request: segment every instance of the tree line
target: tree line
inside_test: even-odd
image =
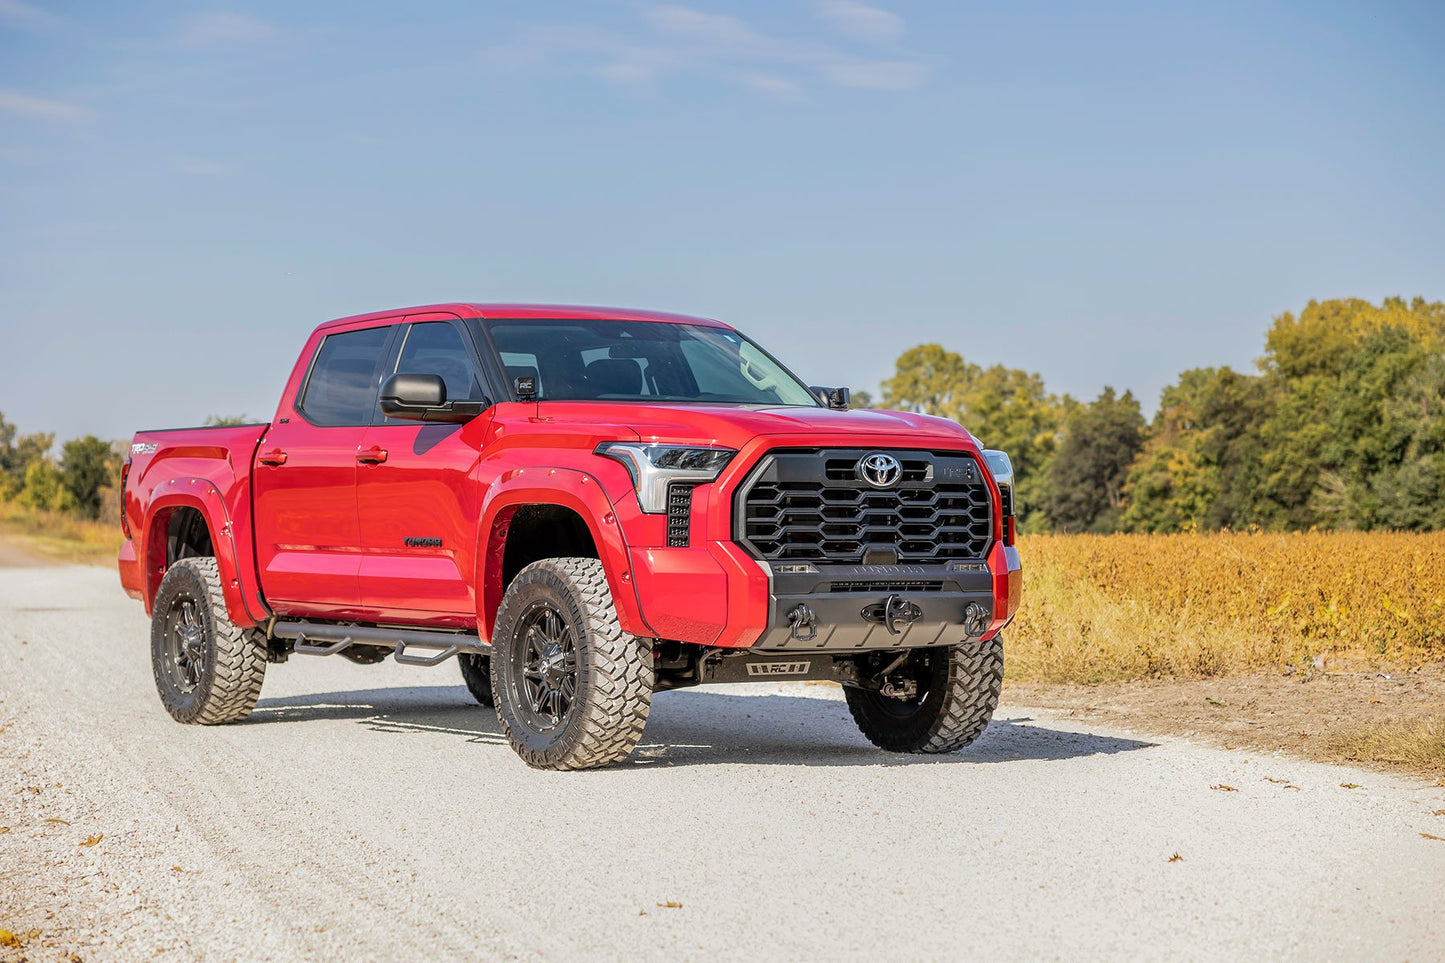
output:
[[[119,476],[122,458],[117,445],[91,435],[64,442],[58,459],[53,456],[54,433],[19,434],[17,428],[0,414],[0,501],[13,503],[33,510],[61,512],[92,519],[119,520],[118,498]]]
[[[937,344],[912,347],[898,358],[894,375],[883,383],[880,407],[938,415],[959,421],[991,447],[1008,450],[1015,464],[1020,521],[1026,531],[1085,532],[1174,532],[1201,529],[1353,529],[1432,530],[1445,528],[1445,303],[1389,298],[1378,306],[1356,298],[1311,302],[1297,315],[1286,312],[1273,320],[1255,373],[1214,367],[1186,370],[1162,393],[1158,410],[1147,423],[1134,394],[1107,388],[1089,403],[1048,392],[1040,375],[999,365],[982,367]]]
[[[1023,529],[1038,532],[1174,532],[1201,529],[1362,529],[1437,530],[1445,527],[1445,303],[1389,298],[1378,306],[1356,298],[1309,303],[1298,315],[1286,313],[1273,320],[1255,373],[1223,368],[1191,368],[1163,391],[1157,412],[1147,423],[1135,396],[1108,388],[1090,402],[1050,393],[1041,375],[996,364],[985,368],[937,344],[911,347],[897,359],[894,375],[883,383],[879,407],[940,415],[962,423],[989,446],[1009,451],[1016,469],[1016,503]],[[90,436],[65,442],[56,457],[53,433],[22,434],[0,414],[0,501],[116,522],[119,475],[127,445]],[[860,390],[854,405],[871,408],[875,402]],[[209,424],[231,424],[241,419],[212,416]]]

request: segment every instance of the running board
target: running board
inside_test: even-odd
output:
[[[293,651],[298,654],[321,656],[334,655],[354,645],[368,645],[392,648],[397,663],[419,666],[433,666],[461,653],[490,654],[492,646],[481,641],[478,636],[427,630],[338,625],[305,622],[277,621],[272,628],[272,636],[294,640]],[[436,655],[411,655],[408,648],[435,651]]]

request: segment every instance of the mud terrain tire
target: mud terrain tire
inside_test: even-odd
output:
[[[914,753],[947,753],[969,745],[984,732],[997,705],[1003,676],[1003,656],[1002,637],[986,642],[918,650],[910,661],[919,687],[917,699],[906,702],[861,688],[844,687],[849,711],[864,736],[875,745],[887,751]]]
[[[478,703],[484,706],[491,707],[495,705],[492,689],[490,656],[472,653],[461,653],[456,657],[462,676],[469,692]]]
[[[600,767],[625,759],[640,740],[649,712],[654,680],[651,642],[621,630],[601,561],[591,558],[557,558],[538,561],[525,567],[509,585],[501,603],[493,635],[492,684],[497,714],[511,746],[528,765],[543,769],[570,770]]]
[[[173,563],[162,580],[153,607],[151,640],[153,672],[161,702],[173,718],[182,723],[210,725],[229,723],[248,717],[261,691],[267,660],[267,643],[262,631],[235,626],[228,615],[216,560],[211,557],[189,557]]]

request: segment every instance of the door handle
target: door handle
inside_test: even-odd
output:
[[[257,456],[257,460],[261,465],[276,466],[284,465],[287,459],[287,455],[285,451],[278,449],[273,449],[272,451],[263,453]]]
[[[356,461],[360,464],[379,464],[385,462],[388,454],[386,450],[378,447],[374,447],[369,449],[357,452]]]

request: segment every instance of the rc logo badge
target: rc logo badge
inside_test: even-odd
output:
[[[902,468],[898,459],[887,453],[875,452],[864,456],[858,464],[857,470],[864,481],[876,488],[891,488],[901,479]]]
[[[747,664],[747,671],[750,676],[779,676],[802,675],[807,674],[810,668],[810,661],[797,661],[795,662],[755,662]]]

